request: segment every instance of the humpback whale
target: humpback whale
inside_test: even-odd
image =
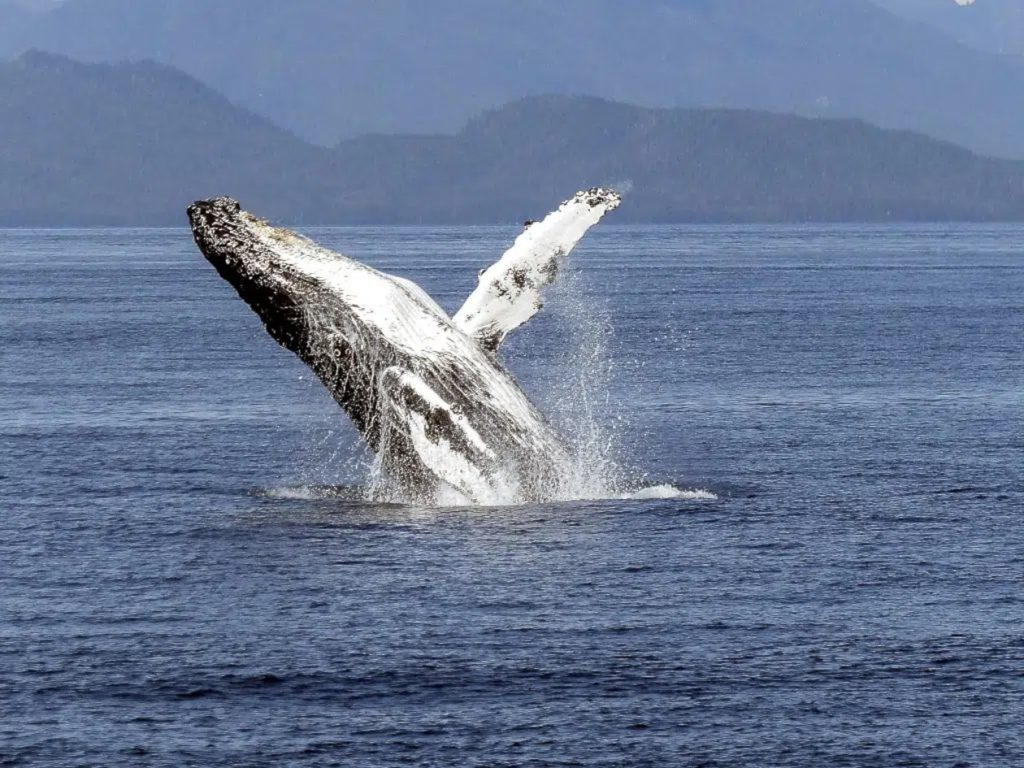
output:
[[[305,361],[349,416],[377,457],[386,483],[385,498],[426,503],[519,503],[558,498],[562,474],[572,460],[572,449],[535,407],[497,357],[503,339],[542,309],[544,289],[554,281],[566,256],[592,226],[621,203],[616,191],[595,187],[578,193],[541,221],[530,223],[498,261],[480,273],[479,284],[452,318],[415,283],[377,270],[244,211],[236,200],[224,197],[198,201],[187,208],[193,235],[203,255],[261,319],[271,337]]]

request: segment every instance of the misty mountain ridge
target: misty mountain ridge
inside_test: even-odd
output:
[[[188,72],[243,106],[315,143],[332,146],[339,137],[378,133],[451,133],[480,111],[538,93],[580,93],[651,107],[721,107],[758,109],[824,117],[857,117],[882,126],[918,130],[993,155],[1024,157],[1024,66],[964,46],[922,24],[899,18],[867,0],[660,0],[632,4],[617,0],[430,0],[294,0],[224,0],[212,5],[204,0],[69,0],[50,12],[37,15],[15,44],[0,38],[0,56],[34,46],[90,61],[155,59]]]
[[[1020,57],[1024,57],[1024,4],[1018,0],[981,0],[962,6],[951,0],[944,2],[933,0],[872,0],[878,5],[900,15],[926,23],[964,44],[980,50]]]
[[[512,222],[541,215],[578,188],[602,183],[629,186],[628,203],[616,214],[620,222],[889,220],[894,219],[1024,219],[1024,163],[980,157],[965,149],[910,132],[879,129],[857,120],[826,120],[747,110],[651,109],[591,97],[533,96],[481,113],[451,135],[368,135],[343,141],[332,149],[316,146],[232,103],[216,91],[172,67],[158,63],[84,64],[50,53],[30,52],[0,70],[0,215],[2,225],[179,225],[186,205],[197,198],[229,194],[260,215],[296,224]]]
[[[33,50],[0,68],[0,161],[0,222],[20,224],[83,223],[93,224],[142,223],[179,223],[171,210],[211,184],[248,191],[259,203],[291,210],[305,202],[307,191],[293,189],[304,170],[318,168],[328,151],[313,147],[266,120],[233,105],[219,93],[170,66],[148,61],[119,64],[84,64],[53,54]]]

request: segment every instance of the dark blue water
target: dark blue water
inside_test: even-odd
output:
[[[575,255],[576,285],[509,345],[510,362],[538,400],[550,405],[576,332],[564,307],[592,294],[594,326],[611,326],[612,386],[601,409],[623,462],[655,483],[713,490],[719,500],[606,501],[518,508],[442,510],[372,505],[307,491],[310,485],[361,483],[361,454],[341,412],[196,253],[185,231],[0,232],[0,766],[121,766],[1017,766],[1024,764],[1024,227],[600,228]],[[499,229],[316,231],[317,238],[421,283],[452,310],[515,232]]]

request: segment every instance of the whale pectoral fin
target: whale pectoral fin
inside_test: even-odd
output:
[[[489,351],[495,351],[507,334],[527,321],[543,307],[542,290],[554,281],[562,261],[592,226],[599,222],[606,213],[617,208],[621,201],[620,195],[612,189],[594,188],[579,192],[540,222],[530,224],[498,261],[480,273],[479,284],[453,318],[455,325]]]
[[[497,491],[489,480],[486,468],[495,465],[497,456],[470,423],[466,416],[458,412],[418,374],[405,368],[393,366],[381,371],[380,380],[381,393],[391,411],[391,417],[401,420],[405,428],[398,431],[408,437],[408,446],[422,465],[439,480],[456,490],[468,503],[492,503],[497,497]]]

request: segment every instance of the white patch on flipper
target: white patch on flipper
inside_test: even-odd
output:
[[[619,194],[611,189],[595,188],[578,193],[541,221],[529,225],[497,262],[481,272],[478,286],[452,319],[454,324],[488,350],[496,349],[507,334],[534,316],[542,307],[541,291],[556,277],[562,259],[573,249],[586,232],[608,212],[617,208],[621,201]]]
[[[480,465],[493,464],[498,458],[464,414],[456,413],[446,401],[419,376],[411,371],[392,366],[381,373],[382,394],[387,398],[396,415],[405,423],[410,442],[420,461],[441,483],[434,489],[435,501],[446,505],[476,504],[495,505],[510,497],[513,489],[499,476],[486,471]],[[436,422],[438,415],[442,415],[461,440],[476,456],[470,456],[450,439],[431,431],[428,421]]]
[[[398,371],[394,366],[385,371],[386,374],[397,375],[394,385],[400,387],[406,387],[420,397],[431,407],[445,412],[462,431],[467,440],[471,445],[490,459],[496,459],[494,452],[488,447],[479,434],[464,415],[453,412],[449,404],[444,401],[422,378],[409,371]]]
[[[487,476],[471,461],[444,439],[432,440],[428,434],[424,417],[415,412],[408,415],[409,435],[420,459],[440,480],[441,485],[434,489],[434,503],[449,506],[468,504],[491,506],[500,506],[517,497],[517,493],[505,484]]]

